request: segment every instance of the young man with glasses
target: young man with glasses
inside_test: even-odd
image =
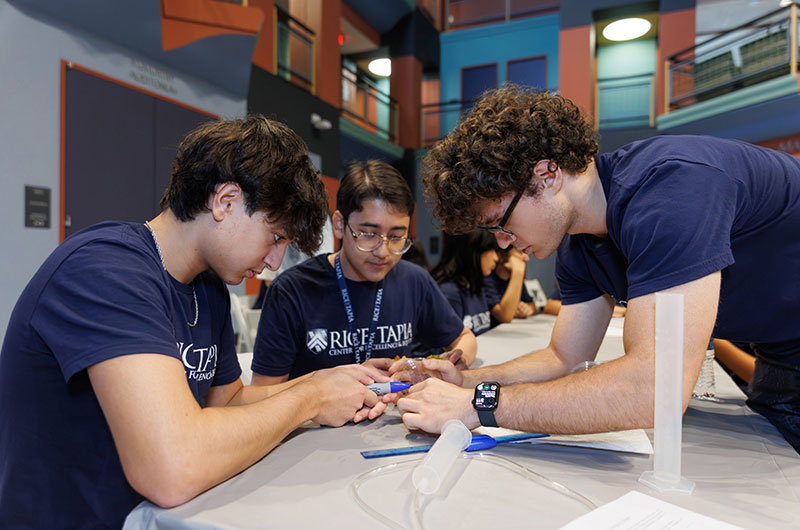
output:
[[[457,348],[463,351],[462,359],[468,364],[474,359],[477,347],[475,338],[454,312],[427,271],[400,258],[413,242],[408,236],[410,221],[414,211],[413,194],[400,173],[385,162],[371,161],[351,166],[341,180],[337,196],[337,209],[333,215],[334,234],[342,243],[338,252],[315,257],[281,274],[268,288],[259,324],[252,367],[254,384],[272,384],[299,377],[322,368],[352,363],[368,363],[386,369],[395,356],[410,355],[415,343],[450,351]]]
[[[464,232],[481,225],[494,234],[501,247],[510,246],[541,259],[558,251],[557,276],[563,301],[549,346],[510,362],[459,373],[442,364],[443,378],[461,388],[434,379],[423,382],[398,403],[407,425],[437,431],[445,419],[459,417],[471,428],[483,421],[534,432],[585,433],[648,427],[653,423],[655,292],[682,293],[685,303],[683,405],[686,409],[713,331],[714,337],[750,343],[758,356],[748,404],[771,421],[796,449],[800,450],[800,328],[796,321],[800,306],[800,160],[787,154],[737,141],[697,136],[659,136],[636,142],[609,153],[599,154],[593,131],[574,104],[560,96],[511,86],[489,92],[445,139],[432,149],[426,161],[425,190],[434,200],[434,214],[448,232]],[[627,303],[624,333],[625,356],[585,372],[570,374],[572,367],[595,358],[616,301]],[[493,413],[474,409],[470,402],[475,386],[484,381],[500,383],[498,407]],[[435,407],[434,403],[461,403],[456,407]],[[755,313],[749,309],[758,306],[770,309]]]

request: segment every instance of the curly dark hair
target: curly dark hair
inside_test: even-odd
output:
[[[532,197],[539,189],[531,179],[533,168],[538,161],[548,159],[570,173],[583,172],[598,150],[597,142],[591,125],[572,102],[557,94],[539,91],[515,85],[508,85],[484,93],[468,115],[425,156],[423,168],[425,192],[431,201],[434,216],[447,232],[464,233],[475,228],[478,222],[478,208],[487,200],[497,200],[509,193],[524,191]]]
[[[243,192],[247,213],[252,216],[257,211],[265,212],[270,223],[277,224],[303,253],[312,254],[321,244],[323,227],[327,217],[327,195],[323,183],[309,160],[306,143],[287,126],[259,115],[252,115],[242,119],[206,122],[190,132],[181,143],[172,166],[170,182],[160,202],[161,209],[170,208],[179,221],[188,222],[201,212],[207,211],[207,201],[220,183],[233,182],[239,185]]]
[[[488,231],[478,229],[468,233],[456,235],[445,233],[444,238],[442,257],[436,267],[430,273],[438,284],[446,283],[451,281],[456,283],[461,288],[474,294],[480,294],[484,284],[484,278],[481,266],[481,258],[484,252],[498,249],[496,240]]]

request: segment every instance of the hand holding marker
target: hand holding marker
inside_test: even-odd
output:
[[[408,383],[398,382],[386,382],[382,383],[375,383],[365,386],[379,396],[391,393],[395,393],[400,392],[406,390],[412,386]]]

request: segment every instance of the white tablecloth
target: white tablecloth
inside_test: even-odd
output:
[[[659,494],[636,481],[642,472],[652,468],[652,457],[592,449],[538,444],[501,445],[491,451],[529,468],[580,493],[599,506],[634,489],[697,512],[749,529],[800,528],[800,457],[766,420],[744,406],[744,396],[720,368],[716,374],[718,402],[692,400],[683,422],[683,475],[697,484],[693,495]],[[355,477],[377,467],[414,458],[410,456],[365,460],[359,451],[411,445],[435,438],[406,431],[395,409],[374,421],[335,429],[308,425],[296,430],[285,442],[249,469],[183,505],[167,511],[144,501],[129,516],[125,527],[168,530],[188,528],[377,528],[384,527],[357,505],[349,492]],[[519,477],[510,471],[479,460],[459,460],[441,491],[422,504],[425,528],[557,528],[588,511],[583,505],[542,485]],[[501,362],[547,345],[555,317],[541,315],[501,326],[479,337],[478,365]],[[372,507],[404,527],[411,528],[411,501],[413,494],[409,469],[387,470],[358,489]],[[614,321],[597,358],[605,361],[623,354],[621,336],[612,329],[622,324]]]

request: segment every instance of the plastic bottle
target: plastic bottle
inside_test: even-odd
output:
[[[412,481],[416,489],[425,494],[435,493],[450,470],[453,463],[460,453],[469,446],[472,438],[471,433],[461,421],[453,419],[445,422],[440,436],[430,449],[422,463],[414,469],[412,476]]]
[[[714,347],[712,342],[706,352],[699,376],[694,387],[692,397],[700,399],[709,399],[715,397],[715,377],[714,373],[715,357]]]

